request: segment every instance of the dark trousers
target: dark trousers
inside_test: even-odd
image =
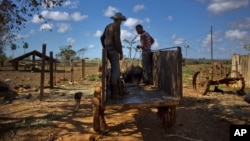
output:
[[[110,79],[111,85],[117,85],[118,82],[120,77],[120,70],[119,57],[119,53],[117,51],[111,50],[113,51],[107,51],[107,58],[109,59],[111,66],[111,77]]]
[[[142,60],[143,76],[143,82],[146,83],[152,84],[152,56],[151,49],[143,49],[142,52]]]

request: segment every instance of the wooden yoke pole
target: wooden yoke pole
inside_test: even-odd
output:
[[[44,78],[45,66],[45,62],[46,48],[46,44],[43,44],[42,47],[42,61],[41,72],[41,76],[40,91],[40,101],[44,100],[43,99],[44,89]]]
[[[53,68],[53,64],[54,60],[53,57],[53,53],[51,50],[50,55],[50,88],[52,89],[54,84],[53,75],[53,70],[54,72]]]

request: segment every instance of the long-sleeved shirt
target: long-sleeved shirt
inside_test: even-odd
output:
[[[122,47],[120,37],[120,25],[119,25],[115,23],[112,23],[110,24],[105,27],[105,30],[101,37],[101,40],[102,46],[108,49],[113,49],[117,50],[121,55],[122,53]]]

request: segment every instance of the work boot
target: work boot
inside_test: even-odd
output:
[[[110,98],[113,99],[122,99],[122,96],[118,95],[118,86],[116,85],[111,84],[110,89],[111,89],[111,93]]]

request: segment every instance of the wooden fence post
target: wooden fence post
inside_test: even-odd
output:
[[[82,59],[82,80],[84,80],[85,76],[85,59]]]
[[[51,50],[50,55],[50,88],[53,88],[54,83],[53,76],[53,61],[54,61],[53,57],[53,53]]]
[[[41,79],[40,83],[41,81],[40,86],[40,101],[44,100],[43,99],[44,89],[44,78],[45,64],[46,49],[46,44],[43,44],[42,47],[42,59],[41,74]]]

